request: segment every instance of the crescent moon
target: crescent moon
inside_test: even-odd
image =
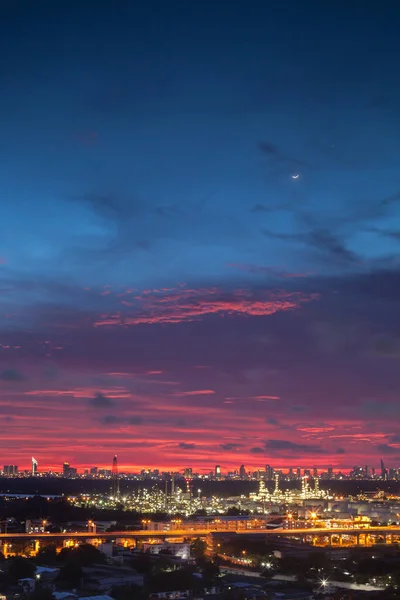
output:
[[[291,175],[292,179],[298,179],[300,175],[298,174],[294,175]]]

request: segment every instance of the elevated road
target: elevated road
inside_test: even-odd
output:
[[[235,530],[218,528],[196,529],[185,528],[168,531],[152,529],[129,531],[99,532],[81,532],[43,533],[0,533],[0,542],[31,540],[89,540],[93,539],[112,540],[117,538],[130,539],[176,537],[204,537],[212,533],[229,533],[246,536],[257,535],[263,535],[267,537],[279,536],[290,537],[298,537],[349,536],[391,536],[400,537],[400,526],[379,526],[381,527],[358,528],[297,528],[289,529],[285,528],[263,529],[239,529]]]

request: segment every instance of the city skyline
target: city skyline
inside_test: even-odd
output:
[[[9,476],[30,476],[55,474],[67,477],[79,475],[106,476],[118,479],[120,475],[149,475],[153,476],[171,475],[186,479],[201,477],[209,477],[216,480],[229,478],[244,479],[265,479],[271,481],[277,476],[295,480],[306,478],[319,478],[330,479],[339,476],[354,478],[367,478],[387,479],[400,478],[400,467],[385,464],[382,458],[379,465],[364,464],[342,469],[327,465],[315,466],[305,465],[289,466],[283,467],[279,464],[272,465],[268,464],[261,465],[256,463],[248,465],[238,464],[231,468],[219,465],[197,469],[189,466],[166,466],[160,467],[156,465],[150,466],[121,464],[116,454],[110,464],[86,464],[78,461],[78,466],[65,461],[61,464],[40,466],[33,456],[29,468],[25,463],[18,465],[11,461],[0,470],[0,475]]]
[[[42,13],[33,4],[5,3],[0,21],[0,51],[8,59],[2,70],[0,141],[1,175],[0,269],[0,464],[28,465],[33,455],[43,471],[69,462],[73,466],[110,465],[115,453],[123,467],[210,470],[218,464],[226,471],[248,465],[346,470],[364,464],[400,466],[399,388],[400,332],[400,177],[400,86],[395,77],[400,49],[398,4],[389,0],[378,10],[371,0],[359,5],[342,0],[333,3],[264,1],[222,3],[207,1],[191,6],[181,0],[112,6],[103,0],[74,7],[47,2]]]

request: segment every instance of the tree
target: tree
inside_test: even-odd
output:
[[[30,600],[54,600],[54,597],[52,592],[50,589],[41,587],[36,587],[35,591],[33,593],[30,597]]]
[[[91,544],[83,544],[73,548],[63,548],[57,557],[60,562],[67,562],[74,561],[82,566],[90,566],[94,564],[102,564],[106,561],[106,556],[94,546]]]
[[[207,547],[207,545],[205,541],[199,538],[197,538],[191,542],[190,549],[191,553],[196,559],[200,559],[204,558]]]
[[[45,565],[55,565],[57,561],[58,556],[57,555],[57,549],[55,545],[49,545],[41,548],[37,555],[37,560]]]
[[[132,562],[132,566],[137,572],[146,576],[151,574],[153,570],[153,562],[150,555],[145,553],[144,554],[140,554],[134,555]]]
[[[83,574],[82,566],[73,558],[61,568],[57,579],[68,589],[79,588],[81,585]]]
[[[129,585],[123,586],[117,586],[112,588],[111,595],[115,600],[145,600],[147,597],[143,588],[143,587],[133,584]]]
[[[29,559],[23,558],[18,556],[11,559],[11,563],[8,570],[8,578],[11,583],[16,584],[19,579],[29,578],[33,578],[35,574],[36,568],[34,563]]]
[[[192,570],[189,568],[183,568],[170,572],[162,572],[156,575],[153,575],[149,581],[149,586],[151,591],[164,591],[187,590],[195,590],[201,586],[200,580],[194,576]]]
[[[220,571],[219,567],[216,563],[211,561],[207,561],[204,565],[202,571],[203,577],[206,584],[210,584],[214,583],[215,579],[220,575]]]

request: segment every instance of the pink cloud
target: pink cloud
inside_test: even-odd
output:
[[[252,396],[232,397],[227,397],[226,400],[244,401],[251,400],[261,401],[266,400],[279,400],[280,398],[279,396],[265,395],[260,395],[258,396]]]
[[[278,290],[264,292],[257,296],[246,290],[237,290],[228,294],[216,288],[201,289],[197,290],[182,288],[171,291],[146,290],[140,295],[134,296],[133,309],[131,313],[116,312],[109,314],[102,314],[94,322],[95,327],[116,325],[125,326],[143,324],[176,323],[195,320],[203,316],[212,315],[221,315],[262,316],[271,315],[277,312],[297,309],[304,303],[319,299],[318,294],[306,294],[299,292],[289,292]]]
[[[41,397],[50,396],[56,397],[63,396],[70,396],[76,398],[91,398],[97,393],[101,393],[112,399],[123,398],[131,398],[131,395],[129,391],[122,387],[114,386],[106,389],[92,388],[87,387],[83,388],[63,389],[53,389],[49,390],[43,389],[27,391],[23,393],[28,396],[43,396]]]
[[[216,394],[214,390],[205,389],[203,390],[185,391],[181,392],[177,392],[173,394],[170,394],[171,396],[178,397],[194,396],[207,395],[211,395]]]

